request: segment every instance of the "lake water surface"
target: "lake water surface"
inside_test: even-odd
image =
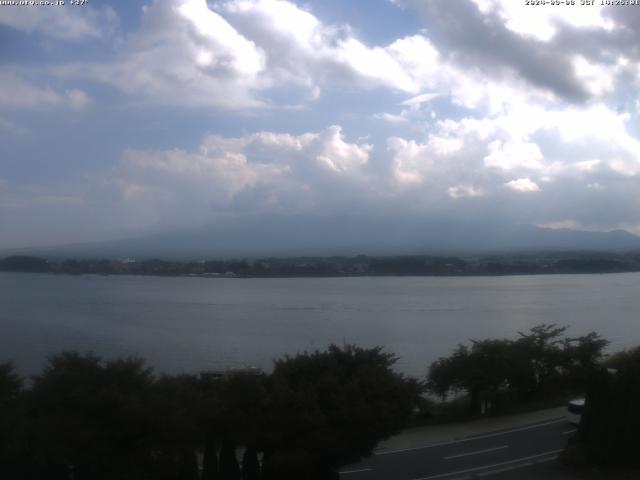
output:
[[[640,274],[524,276],[492,277],[379,277],[258,279],[110,276],[79,276],[0,273],[0,361],[12,359],[22,373],[36,373],[49,355],[66,349],[89,350],[108,357],[137,354],[144,357],[158,370],[172,373],[254,366],[270,370],[274,358],[304,350],[323,349],[330,344],[354,343],[366,347],[380,345],[400,356],[396,369],[411,375],[425,375],[429,363],[469,339],[509,337],[542,322],[570,325],[569,335],[581,335],[594,330],[612,341],[612,351],[640,344]]]

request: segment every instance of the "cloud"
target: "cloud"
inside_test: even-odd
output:
[[[472,186],[468,185],[459,185],[457,186],[450,187],[446,190],[449,196],[455,199],[464,198],[471,198],[484,196],[485,194],[482,189],[476,188]]]
[[[606,9],[601,5],[593,5],[586,8],[582,7],[572,8],[533,8],[523,2],[506,2],[499,0],[472,0],[483,14],[495,14],[503,21],[506,28],[515,33],[548,43],[563,27],[594,28],[610,29],[614,26],[604,13]]]
[[[537,225],[538,227],[552,229],[564,229],[583,230],[587,230],[589,229],[582,225],[578,222],[574,220],[568,219],[570,220],[555,221],[557,222],[542,223]]]
[[[368,46],[354,36],[348,26],[325,25],[311,13],[300,8],[292,2],[276,0],[231,0],[223,3],[220,9],[225,18],[244,36],[251,39],[265,51],[267,60],[267,74],[276,82],[294,83],[309,88],[320,88],[327,84],[337,85],[341,84],[354,85],[364,88],[385,87],[400,91],[416,92],[420,89],[426,64],[434,62],[437,54],[426,39],[419,35],[398,40],[387,46]]]
[[[102,177],[115,197],[129,210],[152,212],[148,217],[167,225],[183,221],[201,223],[218,216],[269,213],[333,214],[343,211],[373,215],[398,215],[443,216],[464,218],[470,213],[462,199],[473,200],[473,213],[481,218],[499,215],[506,220],[519,223],[546,224],[572,219],[588,228],[611,229],[622,223],[640,224],[640,215],[635,208],[640,175],[631,173],[630,164],[639,145],[625,132],[622,116],[599,108],[572,112],[549,112],[529,117],[526,125],[518,126],[524,111],[492,119],[445,120],[437,122],[431,132],[420,141],[399,137],[389,137],[382,148],[359,141],[349,141],[339,125],[297,135],[264,131],[237,137],[206,136],[196,150],[129,151],[116,169]],[[589,122],[597,116],[608,119],[611,128],[599,129]],[[585,120],[581,127],[573,123],[580,114]],[[574,152],[569,158],[564,151]],[[512,132],[506,127],[516,125]],[[629,169],[620,168],[620,162]]]
[[[98,8],[91,6],[83,6],[79,8],[70,7],[22,6],[13,6],[7,5],[0,8],[0,24],[18,30],[29,33],[38,33],[50,37],[66,40],[75,40],[83,38],[103,38],[112,34],[118,23],[118,18],[114,10],[109,5]]]
[[[437,123],[438,135],[462,141],[466,148],[480,144],[484,153],[481,157],[486,168],[529,176],[534,174],[554,179],[564,176],[579,176],[597,175],[608,170],[624,176],[637,175],[640,164],[640,143],[628,126],[630,118],[628,114],[616,112],[603,105],[596,105],[584,108],[580,107],[549,109],[524,104],[513,108],[500,115],[482,118],[466,117],[456,121],[449,119]]]
[[[72,76],[88,76],[97,81],[104,81],[131,95],[146,97],[150,102],[188,107],[209,107],[239,110],[277,106],[277,92],[288,88],[290,101],[302,93],[305,101],[314,101],[328,88],[353,87],[360,89],[382,88],[414,95],[401,104],[409,113],[439,95],[462,107],[497,113],[516,102],[547,104],[555,99],[579,105],[611,94],[627,76],[640,80],[640,66],[633,46],[633,14],[627,18],[601,6],[571,8],[571,16],[559,11],[564,9],[537,9],[495,0],[460,0],[450,4],[404,0],[395,3],[411,7],[423,16],[427,30],[400,38],[386,45],[369,45],[358,39],[348,25],[325,24],[307,9],[285,0],[225,0],[208,5],[206,0],[154,0],[144,7],[141,28],[126,37],[113,61],[69,65],[58,70]],[[98,18],[95,10],[75,9],[91,12],[84,17]],[[408,117],[408,113],[385,112],[392,115]],[[378,118],[393,122],[392,117],[381,114]],[[100,31],[79,26],[83,32]]]
[[[185,0],[179,1],[155,0],[149,5],[144,6],[141,30],[130,35],[121,47],[118,56],[112,63],[74,64],[61,68],[61,73],[72,76],[88,76],[96,80],[110,83],[129,94],[148,98],[157,103],[184,106],[215,106],[225,108],[253,108],[263,106],[264,102],[254,95],[255,91],[270,86],[270,80],[262,76],[265,66],[265,54],[255,43],[241,35],[217,13],[209,9],[205,0]]]
[[[579,103],[611,93],[620,77],[633,71],[633,65],[618,66],[621,59],[608,53],[605,47],[581,48],[581,41],[592,44],[583,29],[597,29],[608,36],[610,20],[597,21],[601,16],[563,22],[556,17],[540,17],[540,21],[553,26],[554,35],[547,42],[527,35],[513,25],[522,9],[501,7],[498,1],[461,0],[451,5],[408,0],[404,1],[423,14],[428,30],[398,39],[387,45],[368,45],[357,38],[349,26],[325,24],[309,11],[291,2],[282,0],[228,0],[209,5],[203,0],[155,0],[144,8],[141,28],[125,41],[113,62],[67,66],[66,74],[90,76],[97,81],[105,81],[132,95],[142,95],[155,103],[231,109],[254,109],[275,105],[271,92],[284,88],[304,94],[305,101],[317,99],[326,88],[353,87],[360,89],[382,88],[414,95],[400,105],[412,112],[438,96],[449,97],[453,103],[470,109],[483,108],[493,113],[516,101],[548,102],[551,96],[573,103]],[[380,119],[394,121],[381,114]]]
[[[604,65],[599,65],[591,62],[581,55],[576,55],[572,60],[573,71],[576,77],[582,82],[592,98],[601,97],[612,92],[615,86],[615,79],[619,70],[618,66]]]
[[[454,2],[424,2],[417,0],[404,0],[398,3],[420,12],[429,33],[429,39],[440,54],[442,61],[452,67],[466,69],[475,75],[479,74],[492,82],[513,84],[520,81],[542,94],[552,94],[556,99],[575,104],[587,102],[612,90],[616,81],[621,81],[626,69],[615,68],[620,59],[637,58],[630,34],[617,27],[625,22],[606,8],[599,6],[536,9],[519,2],[507,2],[495,0],[461,0]]]
[[[491,218],[544,225],[572,224],[595,230],[640,225],[640,143],[638,136],[640,69],[640,8],[537,8],[496,0],[458,0],[451,2],[396,0],[412,14],[421,16],[424,27],[380,43],[378,34],[361,35],[367,24],[366,11],[357,31],[348,24],[324,22],[310,6],[283,0],[148,0],[139,25],[105,49],[96,48],[91,63],[72,53],[53,66],[28,67],[26,61],[1,74],[0,106],[3,111],[20,112],[19,125],[8,117],[0,122],[7,143],[30,126],[30,119],[43,109],[66,111],[103,107],[100,87],[90,89],[92,97],[77,87],[75,81],[105,83],[128,95],[134,102],[105,111],[107,124],[121,122],[141,137],[108,138],[114,149],[127,152],[102,170],[87,177],[85,190],[67,186],[31,189],[5,188],[4,208],[20,208],[24,219],[44,205],[29,199],[82,198],[69,209],[82,223],[92,217],[110,226],[195,224],[247,213],[315,213],[358,212],[372,214]],[[79,15],[77,25],[68,27],[69,38],[108,37],[109,21],[93,12]],[[23,19],[4,16],[0,22],[39,35],[53,35],[54,17],[49,26],[29,14]],[[135,128],[146,115],[176,131],[160,139]],[[83,165],[82,153],[75,152],[68,165]],[[205,136],[197,146],[188,139]]]
[[[5,87],[0,90],[0,109],[11,110],[53,108],[68,108],[74,110],[83,110],[90,104],[90,96],[85,92],[79,89],[73,88],[59,92],[46,85],[40,86],[34,84],[25,78],[13,73],[0,73],[0,83]]]
[[[296,135],[268,132],[260,132],[243,137],[227,138],[214,135],[205,138],[197,151],[191,152],[179,150],[159,151],[128,151],[117,169],[103,178],[105,182],[120,191],[122,200],[134,208],[151,209],[155,211],[154,217],[164,216],[167,222],[185,221],[185,215],[200,221],[210,215],[244,211],[261,212],[296,212],[302,209],[321,209],[339,202],[341,197],[352,194],[349,189],[361,189],[371,148],[368,144],[346,142],[340,127],[333,126],[319,132]]]
[[[522,192],[539,192],[540,188],[537,184],[528,178],[522,178],[514,180],[505,183],[505,186],[515,191]]]
[[[374,114],[374,118],[385,121],[390,124],[403,124],[408,122],[410,120],[406,116],[393,114],[385,112]]]
[[[4,192],[0,212],[9,224],[25,225],[25,218],[44,218],[45,211],[61,225],[83,224],[83,236],[95,231],[113,237],[115,232],[156,228],[167,229],[206,223],[233,216],[272,214],[335,215],[339,212],[377,216],[415,216],[419,218],[495,218],[520,223],[555,225],[569,219],[588,229],[605,230],[625,225],[640,225],[637,203],[640,176],[617,168],[623,152],[618,145],[613,149],[605,128],[600,137],[592,137],[595,127],[566,138],[545,128],[546,118],[537,119],[517,138],[502,126],[516,121],[518,116],[486,120],[467,118],[457,122],[448,119],[436,123],[431,133],[419,140],[389,136],[384,147],[349,140],[339,125],[301,134],[264,131],[240,136],[208,135],[196,149],[127,150],[118,165],[71,184],[24,189],[10,188]],[[579,145],[583,151],[574,158],[564,158],[563,149]],[[495,165],[485,163],[485,158],[499,151],[503,158]],[[533,169],[525,155],[533,155],[536,162]],[[25,231],[34,232],[33,224]]]
[[[510,170],[518,168],[536,170],[540,170],[544,168],[543,155],[538,145],[531,142],[510,142],[504,143],[499,140],[495,140],[489,144],[489,153],[484,159],[485,166],[506,170]]]
[[[205,0],[155,0],[144,8],[141,28],[126,39],[113,62],[68,65],[58,71],[73,76],[88,76],[97,81],[105,81],[132,95],[142,95],[155,103],[231,109],[255,109],[273,105],[270,94],[273,89],[288,87],[305,92],[307,99],[316,99],[325,87],[352,86],[363,89],[383,88],[413,94],[434,84],[438,67],[438,53],[425,36],[417,35],[399,39],[386,46],[370,46],[356,38],[349,27],[324,24],[311,13],[290,2],[282,0],[229,0],[209,6]]]
[[[411,98],[400,103],[404,106],[414,107],[418,107],[423,104],[429,102],[435,98],[436,98],[440,95],[436,93],[428,93],[426,94],[422,94]]]

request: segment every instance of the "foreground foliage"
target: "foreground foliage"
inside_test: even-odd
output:
[[[428,377],[429,391],[443,398],[461,393],[468,394],[470,413],[474,415],[543,397],[584,390],[589,376],[597,367],[608,342],[595,333],[575,338],[563,337],[567,327],[558,327],[552,324],[540,324],[515,340],[489,340],[472,341],[470,346],[459,345],[450,356],[441,358],[430,365]]]
[[[637,436],[640,428],[640,347],[614,355],[607,363],[607,368],[602,368],[592,374],[587,391],[586,406],[579,428],[579,440],[591,464],[620,467],[640,467],[640,443]]]
[[[199,375],[155,376],[140,358],[106,361],[94,355],[66,352],[52,357],[43,372],[26,388],[10,364],[0,365],[0,477],[15,479],[125,480],[130,479],[202,480],[309,479],[336,478],[336,468],[369,455],[379,441],[402,428],[408,421],[418,401],[421,389],[419,384],[392,371],[395,358],[378,348],[370,349],[331,346],[327,351],[301,354],[277,361],[272,375],[203,373]]]

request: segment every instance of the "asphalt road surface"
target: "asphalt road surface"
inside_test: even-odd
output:
[[[505,472],[513,472],[516,479],[518,470],[554,461],[565,446],[568,438],[575,430],[575,426],[569,424],[565,418],[557,418],[538,423],[470,437],[455,441],[403,449],[380,452],[358,464],[343,468],[340,473],[341,480],[463,480],[479,478],[505,477]]]

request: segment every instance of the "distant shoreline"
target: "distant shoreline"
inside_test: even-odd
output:
[[[525,273],[483,274],[478,273],[474,274],[444,274],[440,275],[434,274],[370,274],[300,275],[220,275],[216,276],[206,275],[174,274],[153,274],[131,273],[114,273],[110,274],[90,273],[41,272],[16,271],[6,270],[0,270],[1,273],[34,274],[56,276],[79,277],[143,277],[166,278],[222,279],[234,279],[238,280],[249,279],[283,279],[298,278],[302,279],[323,278],[440,278],[478,278],[532,276],[592,275],[610,275],[632,273],[640,273],[640,270],[608,272],[587,272]]]
[[[157,259],[77,259],[55,260],[30,256],[13,256],[0,259],[0,271],[6,272],[81,275],[123,275],[200,278],[340,278],[363,277],[494,277],[499,276],[626,273],[640,272],[640,253],[556,253],[514,254],[464,257],[416,255],[406,256],[305,257],[228,260],[172,261]]]

